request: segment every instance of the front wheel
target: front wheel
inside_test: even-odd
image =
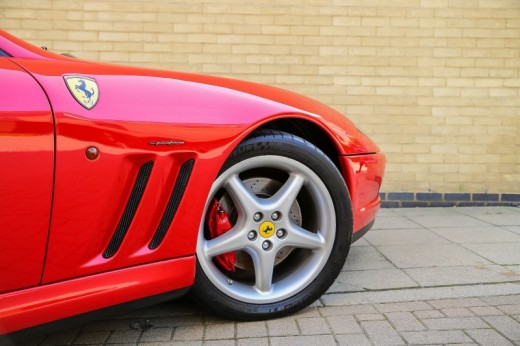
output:
[[[213,312],[226,318],[238,320],[258,320],[283,316],[304,308],[320,297],[333,283],[343,266],[350,247],[352,231],[352,212],[348,191],[341,175],[332,161],[316,147],[300,138],[281,132],[263,132],[258,135],[248,138],[237,147],[225,163],[210,192],[200,229],[197,247],[197,271],[192,293],[198,302]],[[209,220],[215,217],[215,204],[226,215],[227,228],[217,234],[213,230]]]

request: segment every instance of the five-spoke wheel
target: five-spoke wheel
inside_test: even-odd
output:
[[[218,236],[211,236],[206,222],[202,222],[197,246],[198,272],[193,290],[198,299],[211,305],[211,309],[224,316],[239,319],[263,319],[286,314],[306,306],[316,299],[330,286],[342,267],[350,246],[351,226],[351,214],[348,193],[341,175],[330,159],[315,147],[299,138],[281,132],[249,138],[237,148],[228,160],[211,188],[206,209],[207,214],[211,201],[217,200],[229,217],[231,226],[226,232]],[[226,253],[235,253],[233,270],[222,267],[215,258]]]

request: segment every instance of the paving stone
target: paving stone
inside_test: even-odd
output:
[[[497,264],[506,265],[512,265],[520,263],[520,242],[518,243],[503,243],[481,244],[464,244],[464,246],[474,252],[492,262]]]
[[[319,312],[318,308],[307,308],[290,315],[294,318],[316,317],[321,317],[319,313]]]
[[[401,246],[384,246],[378,247],[378,250],[399,268],[411,268],[443,266],[478,265],[491,264],[489,261],[456,244],[433,244],[429,245]]]
[[[291,318],[282,318],[284,319],[271,320],[266,322],[267,324],[268,336],[279,336],[298,335],[300,334],[295,320]]]
[[[431,306],[428,303],[420,301],[415,301],[411,302],[388,303],[380,304],[374,304],[374,307],[379,311],[384,313],[389,312],[407,312],[423,310],[430,310]]]
[[[371,346],[371,344],[367,337],[363,334],[345,334],[341,335],[337,335],[336,338],[340,346]]]
[[[202,325],[197,325],[195,326],[184,326],[176,327],[174,331],[173,340],[176,341],[200,340],[204,339],[203,338],[204,332],[204,326]]]
[[[438,344],[447,344],[452,343],[456,344],[465,343],[471,343],[472,341],[468,336],[461,331],[418,331],[416,332],[405,332],[401,333],[405,339],[409,344],[421,345]]]
[[[486,316],[503,315],[504,313],[496,308],[492,306],[487,306],[483,307],[475,307],[469,308],[475,315],[480,316]]]
[[[237,338],[241,338],[262,337],[267,337],[267,331],[265,323],[266,322],[260,321],[258,322],[247,322],[237,323],[236,327],[237,329]]]
[[[509,315],[520,314],[520,304],[511,304],[509,305],[501,305],[497,306],[497,308]]]
[[[438,310],[423,310],[421,311],[415,311],[414,314],[418,319],[437,318],[441,318],[446,316],[441,312]]]
[[[515,225],[517,226],[503,226],[503,228],[507,230],[515,233],[520,234],[520,225]]]
[[[142,333],[140,341],[143,342],[166,341],[167,341],[171,340],[173,332],[173,328],[152,328]]]
[[[383,315],[379,314],[356,314],[355,316],[358,321],[370,321],[381,320],[385,320],[385,318]]]
[[[453,299],[449,299],[435,300],[429,301],[429,303],[436,308],[441,309],[446,308],[463,307],[468,307],[483,306],[487,305],[480,300],[481,299],[475,298],[457,298]]]
[[[328,291],[329,293],[338,292],[372,290],[398,288],[411,287],[416,287],[420,286],[402,271],[398,269],[380,269],[378,270],[350,271],[340,273],[337,279]]]
[[[436,330],[448,330],[463,329],[467,329],[488,328],[489,327],[484,321],[477,317],[453,317],[449,318],[429,319],[421,320],[429,329]]]
[[[203,345],[206,346],[225,346],[234,345],[235,341],[234,339],[229,339],[227,340],[207,340],[203,342]]]
[[[504,206],[494,206],[492,207],[459,207],[455,208],[459,213],[469,215],[498,215],[496,214],[502,215],[506,217],[511,214],[516,214],[520,213],[520,209],[516,207]]]
[[[233,323],[228,323],[226,324],[212,324],[206,326],[205,331],[204,340],[223,339],[227,339],[234,338],[235,334],[235,327]]]
[[[344,316],[330,316],[326,318],[334,334],[351,334],[362,333],[361,329],[355,318],[351,315],[346,315]]]
[[[117,330],[112,333],[108,339],[107,342],[109,344],[117,343],[118,344],[124,344],[137,343],[139,340],[141,333],[141,331],[135,330]]]
[[[374,230],[378,230],[382,229],[386,230],[395,229],[403,229],[418,228],[418,224],[412,221],[408,217],[402,216],[386,216],[384,217],[377,217],[374,224],[372,228]]]
[[[520,225],[520,214],[514,214],[512,213],[507,215],[507,217],[503,217],[505,216],[501,214],[489,214],[473,215],[473,217],[491,224],[502,226],[513,226]]]
[[[366,321],[361,323],[361,325],[368,337],[373,341],[375,345],[404,345],[405,343],[396,331],[392,327],[387,321]]]
[[[368,242],[370,244],[375,247],[385,245],[406,245],[429,244],[437,243],[444,244],[450,243],[446,239],[428,230],[421,228],[415,228],[413,229],[394,229],[383,232],[369,232],[364,237]]]
[[[70,345],[73,341],[77,336],[77,333],[59,333],[57,334],[49,335],[42,341],[40,345],[43,346]]]
[[[397,268],[378,251],[374,248],[370,246],[371,247],[357,247],[351,248],[345,264],[343,270],[353,271],[358,270],[385,269],[390,268]]]
[[[368,304],[358,304],[360,305],[355,305],[333,306],[320,308],[320,313],[324,316],[350,315],[359,314],[364,314],[377,313],[378,311],[372,305]]]
[[[516,304],[520,304],[520,295],[507,295],[503,296],[499,296],[485,297],[479,298],[483,301],[491,305],[496,305],[494,306],[501,305]]]
[[[501,335],[492,329],[479,329],[473,330],[469,329],[471,330],[466,330],[466,333],[478,343],[482,345],[505,346],[514,345]]]
[[[245,339],[238,339],[238,346],[268,346],[268,338],[247,338]]]
[[[499,332],[506,337],[511,340],[520,340],[520,323],[512,318],[508,316],[484,316],[483,319]]]
[[[176,341],[154,342],[139,342],[138,345],[141,346],[200,346],[204,345],[202,340],[197,340],[199,341]],[[134,343],[130,344],[124,344],[120,346],[133,346],[136,344]],[[228,344],[229,346],[229,340],[228,342],[227,340]],[[100,345],[95,345],[98,346]]]
[[[336,345],[334,338],[330,335],[314,335],[310,336],[298,336],[276,337],[271,337],[270,342],[271,346],[279,346],[308,345],[331,346]]]
[[[422,226],[430,229],[433,228],[465,227],[486,227],[490,225],[489,223],[482,221],[470,216],[466,215],[445,215],[442,217],[435,215],[421,216],[423,215],[411,215],[407,217],[414,222]]]
[[[355,242],[352,244],[351,243],[351,247],[370,246],[370,245],[364,238],[364,237],[360,239],[359,239]]]
[[[300,318],[296,320],[300,328],[302,335],[310,335],[329,334],[330,332],[329,326],[327,324],[325,318],[321,317],[317,318]]]
[[[461,208],[445,207],[437,207],[433,208],[389,208],[397,214],[407,216],[439,216],[444,217],[454,215],[458,215],[465,214],[460,211]]]
[[[203,322],[203,315],[188,315],[183,316],[172,316],[157,318],[153,318],[151,322],[155,327],[179,327],[184,326],[201,325]]]
[[[177,346],[199,346],[203,345],[203,341],[202,340],[198,340],[196,341],[182,341],[168,342],[168,345]],[[139,345],[141,345],[140,343]]]
[[[507,282],[512,280],[512,274],[506,275],[503,273],[510,270],[504,270],[503,266],[495,265],[469,265],[465,266],[455,266],[441,267],[404,269],[405,273],[416,282],[423,286],[459,285],[464,284],[479,284],[486,283]],[[520,273],[518,277],[520,280]]]
[[[484,243],[486,244],[491,243],[514,242],[520,242],[520,235],[516,234],[515,233],[496,226],[491,226],[489,227],[482,227],[458,228],[454,227],[442,228],[432,228],[431,231],[455,243]]]
[[[323,307],[323,305],[320,300],[319,298],[312,303],[311,303],[307,309],[308,310],[313,310],[314,313],[317,313],[317,309],[315,308]]]
[[[113,320],[106,320],[89,322],[83,326],[82,331],[108,331],[123,330],[127,330],[131,329],[130,325],[136,321],[132,320],[123,320],[115,319]]]
[[[474,315],[469,309],[465,308],[444,308],[446,309],[441,309],[441,312],[448,317],[463,317],[474,316]]]
[[[426,329],[424,325],[410,312],[390,312],[385,314],[389,322],[399,331],[417,331]]]
[[[520,281],[520,265],[516,265],[518,266],[501,266],[503,267],[503,271],[501,272],[501,276],[502,275],[509,278],[511,282],[512,281]]]
[[[397,216],[401,214],[397,212],[397,211],[402,208],[381,208],[378,212],[378,217],[381,216],[381,217],[385,216]]]
[[[74,344],[78,344],[82,345],[89,344],[101,344],[105,342],[109,336],[111,332],[103,331],[99,332],[95,332],[91,331],[93,332],[82,332],[74,342]]]
[[[322,296],[321,300],[325,306],[333,306],[353,304],[380,303],[385,303],[411,301],[449,299],[458,299],[462,297],[468,297],[464,298],[500,295],[520,294],[520,285],[517,283],[497,283],[493,284],[486,284],[466,286],[433,287],[423,288],[413,288],[394,290],[371,291],[331,294]],[[486,305],[482,301],[479,305]]]

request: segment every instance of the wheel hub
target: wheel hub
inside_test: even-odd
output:
[[[261,198],[269,198],[277,192],[283,184],[277,180],[265,177],[255,177],[243,180],[244,185],[250,189],[255,195]],[[258,234],[264,238],[270,238],[277,230],[273,222],[268,221],[262,222],[265,215],[261,212],[254,213],[253,220],[261,223],[258,229]],[[253,263],[249,255],[243,251],[237,251],[235,263],[235,267],[244,270],[253,270]],[[302,226],[302,216],[300,206],[296,200],[290,208],[289,215],[291,222],[299,226]],[[219,201],[223,207],[231,216],[232,222],[236,217],[236,209],[231,199],[228,194],[224,194]],[[284,247],[278,251],[276,256],[275,265],[279,264],[287,258],[294,249],[291,247]],[[275,212],[270,215],[271,220],[279,222],[282,216]],[[266,232],[269,225],[273,230],[269,234],[262,232],[263,226]]]

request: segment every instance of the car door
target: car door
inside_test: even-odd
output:
[[[31,75],[6,57],[0,57],[0,293],[37,285],[41,282],[42,273],[50,220],[52,197],[54,161],[54,129],[52,112],[47,97],[40,86]]]

